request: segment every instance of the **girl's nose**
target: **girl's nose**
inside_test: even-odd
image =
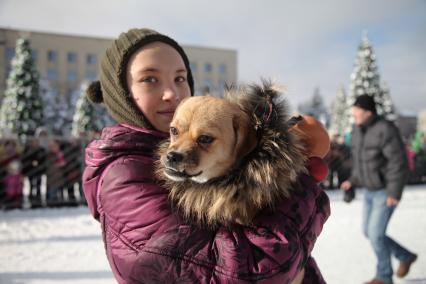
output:
[[[179,96],[179,95],[175,87],[171,86],[164,88],[163,96],[163,100],[171,101],[174,100],[178,101],[180,99]]]

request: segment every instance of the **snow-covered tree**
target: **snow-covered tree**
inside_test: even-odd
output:
[[[395,119],[395,110],[392,102],[390,98],[389,89],[385,88],[383,89],[380,83],[380,77],[373,48],[368,39],[366,31],[359,47],[354,69],[351,75],[350,91],[347,99],[348,107],[347,115],[349,122],[346,129],[351,130],[351,124],[353,120],[351,117],[350,106],[352,106],[356,98],[361,95],[369,95],[373,97],[376,103],[377,113],[389,119]]]
[[[314,117],[320,121],[325,125],[327,126],[328,124],[329,119],[327,111],[324,102],[323,98],[318,87],[314,89],[314,93],[311,99],[304,103],[303,103],[298,106],[298,110],[301,114],[313,116]]]
[[[346,133],[347,118],[347,111],[348,107],[346,102],[347,98],[345,90],[343,86],[340,87],[334,100],[332,103],[331,109],[330,120],[331,120],[329,130],[330,134],[336,134],[342,137],[344,137]]]
[[[14,133],[24,140],[27,135],[33,135],[36,129],[43,124],[43,105],[39,90],[39,75],[36,69],[31,50],[29,39],[19,38],[16,43],[16,49],[15,56],[12,60],[12,68],[7,80],[7,85],[4,98],[0,110],[0,129],[4,132]]]
[[[421,132],[422,133],[426,134],[426,108],[418,113],[417,126],[417,131]]]
[[[376,101],[379,106],[381,106],[378,110],[378,114],[381,115],[385,116],[388,120],[392,120],[392,121],[396,119],[396,114],[395,107],[392,100],[390,95],[390,91],[388,86],[385,82],[383,83],[382,84],[380,97],[379,95],[376,99]]]
[[[110,116],[107,112],[103,105],[95,105],[90,102],[87,98],[85,94],[88,86],[88,82],[82,82],[78,95],[75,92],[71,97],[71,101],[72,105],[76,97],[78,98],[75,104],[75,112],[73,117],[72,130],[72,135],[76,136],[80,136],[85,133],[94,132],[100,131],[103,127],[114,124],[115,122]]]
[[[94,106],[97,114],[97,116],[100,120],[102,127],[109,126],[115,124],[116,122],[109,114],[107,110],[103,104],[98,104]]]
[[[100,131],[102,126],[96,118],[96,113],[94,105],[86,98],[85,92],[88,86],[87,81],[81,84],[80,90],[80,94],[79,98],[76,103],[75,114],[74,112],[72,127],[72,135],[76,136],[80,136],[85,133],[96,132]]]
[[[50,133],[54,135],[63,136],[67,136],[70,134],[72,121],[72,112],[73,108],[70,108],[64,97],[56,90],[52,89],[48,81],[43,79],[40,82],[40,87],[44,105],[44,124]]]

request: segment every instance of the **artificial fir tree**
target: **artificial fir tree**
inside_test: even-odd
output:
[[[361,43],[359,47],[354,69],[351,75],[350,92],[347,101],[348,106],[347,111],[348,123],[346,127],[348,133],[351,129],[351,122],[353,122],[351,115],[350,108],[358,96],[366,94],[372,96],[376,103],[377,113],[389,119],[393,119],[395,115],[394,107],[390,99],[389,90],[383,90],[380,84],[380,76],[376,62],[376,58],[372,46],[369,41],[366,32],[365,32]]]
[[[329,131],[330,133],[340,135],[338,136],[344,137],[346,133],[345,134],[346,129],[345,128],[347,124],[347,101],[346,103],[347,98],[345,90],[343,86],[340,87],[334,100],[331,107],[331,119]]]
[[[67,136],[70,134],[72,121],[72,116],[71,109],[75,109],[69,107],[69,105],[64,98],[57,90],[52,89],[48,81],[43,79],[40,82],[40,89],[42,96],[44,107],[44,123],[49,132],[54,135],[61,136]]]
[[[75,112],[73,117],[72,130],[72,135],[76,136],[80,136],[85,133],[92,132],[96,132],[100,131],[103,127],[111,125],[115,123],[114,119],[110,116],[104,106],[99,104],[95,105],[88,101],[85,92],[88,86],[88,82],[82,82],[79,92],[74,92],[71,96],[71,105],[75,105]]]
[[[100,119],[100,122],[102,126],[103,129],[103,127],[112,125],[116,123],[114,119],[110,116],[107,110],[103,104],[97,104],[96,106],[95,104],[95,109],[97,117]]]
[[[324,102],[323,98],[318,87],[314,88],[314,93],[310,100],[298,106],[298,109],[301,114],[313,116],[314,117],[320,121],[326,126],[327,126],[329,118],[328,115]]]
[[[18,135],[21,139],[25,139],[28,135],[34,135],[36,129],[43,124],[43,106],[41,97],[39,91],[39,75],[36,69],[31,50],[30,43],[28,39],[21,38],[17,40],[16,47],[15,56],[12,61],[12,68],[7,80],[7,85],[0,111],[0,128],[3,133],[12,133]]]
[[[381,94],[376,100],[376,102],[382,107],[378,110],[379,112],[380,110],[379,115],[383,115],[386,119],[394,121],[396,118],[395,107],[392,100],[390,95],[390,91],[388,85],[385,83],[383,83],[381,89]]]
[[[418,115],[417,124],[417,130],[426,135],[426,109],[425,109],[421,111],[420,111]]]
[[[75,112],[73,117],[72,130],[72,135],[78,137],[87,133],[91,133],[100,131],[102,127],[100,122],[97,117],[94,105],[89,101],[85,94],[85,92],[88,86],[88,82],[82,82],[80,89],[80,94],[79,98],[76,103]]]

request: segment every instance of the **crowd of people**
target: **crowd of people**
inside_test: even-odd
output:
[[[49,137],[48,133],[42,129],[23,143],[15,138],[6,138],[0,139],[0,208],[7,209],[20,208],[24,205],[23,195],[25,178],[28,182],[28,207],[35,208],[46,206],[62,206],[86,204],[82,191],[81,182],[84,154],[84,147],[87,143],[85,139],[79,139],[75,138],[69,139]],[[352,166],[351,148],[346,138],[336,134],[331,136],[331,143],[330,150],[325,159],[329,169],[328,178],[322,183],[325,189],[339,189],[343,181],[350,177]],[[420,139],[422,143],[414,149],[410,144],[406,142],[406,151],[409,169],[408,183],[415,183],[424,182],[426,178],[426,135],[422,135]],[[354,186],[350,190],[344,191],[344,202],[351,202],[356,196]]]
[[[28,208],[35,208],[45,206],[77,205],[85,203],[81,185],[81,177],[83,164],[85,142],[81,139],[62,139],[54,137],[50,137],[47,131],[43,129],[39,129],[33,137],[30,137],[23,142],[15,138],[6,138],[0,139],[0,205],[2,209],[22,208],[24,205]],[[28,199],[24,201],[24,186],[27,187],[28,195]]]
[[[23,195],[25,178],[28,182],[28,206],[32,208],[47,206],[77,205],[86,203],[82,191],[81,182],[84,154],[84,147],[87,142],[83,139],[50,138],[47,132],[42,130],[22,144],[17,138],[0,139],[0,206],[4,209],[20,208],[24,205]],[[329,169],[329,175],[322,185],[327,189],[339,189],[341,185],[351,174],[352,164],[351,149],[345,138],[336,134],[332,135],[330,150],[325,159]],[[424,135],[420,146],[413,150],[410,144],[406,143],[406,151],[409,169],[408,183],[415,183],[424,182],[426,178],[426,173],[423,168],[426,164],[426,135]],[[354,186],[349,190],[344,192],[344,202],[351,202],[356,196]]]

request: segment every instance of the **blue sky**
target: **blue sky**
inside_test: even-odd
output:
[[[356,0],[289,1],[285,0],[220,0],[212,1],[190,0],[169,1],[163,0],[150,1],[140,0],[77,0],[69,1],[47,0],[0,0],[0,26],[61,33],[108,37],[115,37],[121,32],[133,27],[150,27],[171,36],[183,44],[229,48],[238,50],[238,77],[241,82],[258,82],[261,77],[272,78],[287,87],[287,96],[293,107],[311,97],[315,87],[319,87],[327,103],[332,102],[340,85],[349,91],[350,76],[363,30],[367,29],[370,41],[373,45],[382,80],[387,82],[394,102],[401,111],[417,112],[426,108],[426,1],[420,0]]]

